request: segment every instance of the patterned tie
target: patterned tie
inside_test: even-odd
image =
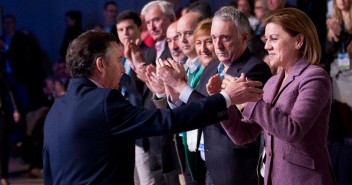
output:
[[[224,79],[224,74],[225,76],[224,71],[224,64],[222,63],[220,63],[217,68],[218,72],[218,74],[219,74],[221,79]]]

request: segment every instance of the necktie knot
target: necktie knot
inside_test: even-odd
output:
[[[218,74],[219,74],[221,79],[224,79],[224,74],[225,76],[224,69],[224,64],[222,63],[220,63],[217,68],[218,72]]]

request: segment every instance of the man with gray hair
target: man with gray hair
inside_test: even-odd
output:
[[[211,33],[216,54],[219,61],[211,62],[205,69],[198,85],[194,90],[183,80],[165,70],[160,70],[159,74],[161,79],[168,85],[172,85],[180,94],[177,102],[170,102],[177,104],[195,102],[209,95],[207,91],[207,84],[209,80],[216,79],[221,80],[225,74],[238,77],[243,73],[251,80],[256,80],[260,81],[264,84],[271,76],[270,68],[262,61],[253,56],[248,47],[248,42],[250,38],[250,25],[246,16],[238,10],[227,5],[216,12],[212,22]],[[203,129],[204,135],[204,142],[205,160],[208,172],[206,182],[207,185],[226,185],[230,184],[235,185],[254,185],[258,184],[256,169],[259,156],[259,141],[242,145],[237,145],[232,142],[220,124],[214,124]],[[168,100],[177,100],[177,97],[173,97]],[[172,84],[175,80],[178,82],[176,86]],[[239,111],[241,111],[241,105],[237,105]]]
[[[142,8],[141,15],[144,19],[149,34],[156,42],[155,46],[150,48],[145,52],[144,63],[147,64],[151,64],[155,65],[156,60],[160,58],[163,59],[172,58],[166,39],[166,32],[169,25],[176,20],[176,19],[172,3],[165,1],[151,1]],[[179,185],[178,176],[180,173],[180,166],[178,163],[178,158],[176,154],[177,148],[176,149],[177,141],[173,141],[173,136],[166,134],[167,135],[153,137],[149,137],[150,145],[150,154],[156,156],[157,165],[161,165],[161,170],[165,184],[170,185]],[[154,102],[152,101],[153,93],[145,84],[143,90],[142,96],[144,109],[152,110],[156,109]],[[144,70],[139,69],[138,75],[143,81],[147,81],[143,77]],[[155,94],[159,100],[165,99],[165,94]],[[164,182],[156,182],[157,184]]]

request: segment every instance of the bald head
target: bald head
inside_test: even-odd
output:
[[[179,46],[179,41],[177,33],[177,21],[176,21],[172,23],[171,23],[167,29],[166,36],[166,40],[172,56],[174,60],[178,61],[179,62],[183,61],[185,58],[185,56],[181,50]]]
[[[193,33],[197,25],[203,18],[200,13],[192,12],[191,12],[186,14],[179,19],[177,23],[177,33],[179,37],[179,41],[182,52],[189,58],[192,59],[196,57],[197,57],[196,50],[195,52],[193,41]]]

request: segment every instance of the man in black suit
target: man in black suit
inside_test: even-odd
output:
[[[200,80],[199,84],[194,91],[189,87],[183,79],[177,78],[177,74],[172,76],[168,69],[159,70],[159,76],[167,84],[174,84],[173,86],[180,94],[178,104],[182,102],[186,103],[199,101],[203,97],[209,96],[207,92],[207,81],[219,72],[222,77],[225,73],[234,76],[239,76],[242,72],[251,80],[256,80],[260,81],[264,84],[268,80],[271,75],[269,67],[263,62],[253,56],[248,49],[248,43],[250,35],[250,26],[248,20],[244,14],[232,7],[224,7],[215,13],[212,24],[211,33],[216,54],[219,60],[211,63],[206,67]],[[204,128],[204,141],[205,161],[209,174],[207,174],[206,184],[226,185],[230,184],[235,185],[257,185],[257,176],[256,169],[259,156],[259,142],[250,143],[243,146],[235,145],[227,135],[225,131],[220,124],[214,124]],[[178,98],[172,97],[171,99],[177,100]]]
[[[48,185],[53,184],[124,184],[133,185],[134,157],[134,151],[135,139],[155,135],[174,133],[197,128],[226,119],[227,115],[226,108],[233,104],[243,103],[247,101],[256,101],[262,97],[262,91],[256,88],[253,92],[253,87],[263,85],[259,82],[242,82],[237,85],[247,90],[235,93],[225,90],[213,96],[174,110],[158,110],[150,111],[132,106],[121,94],[117,89],[121,75],[124,71],[121,61],[121,50],[112,34],[100,31],[88,31],[77,38],[69,45],[66,61],[72,77],[70,84],[66,93],[55,101],[47,116],[44,127],[44,144],[43,148],[44,174],[44,183]],[[255,98],[244,99],[242,94],[250,91]]]
[[[156,41],[155,45],[149,48],[145,53],[145,64],[151,64],[155,65],[155,61],[159,58],[163,59],[172,58],[172,56],[166,41],[166,32],[169,25],[176,19],[172,4],[166,1],[151,1],[144,6],[141,11],[141,14],[144,19],[149,35]],[[155,156],[156,162],[154,166],[160,165],[163,176],[161,180],[165,182],[166,185],[179,185],[178,178],[180,171],[180,167],[176,153],[179,142],[173,139],[173,135],[162,135],[164,136],[149,137],[150,145],[150,153],[152,157]],[[158,98],[158,100],[165,99],[164,94],[154,94],[145,84],[142,95],[144,108],[155,111],[156,107],[152,99],[153,96]],[[164,182],[156,182],[161,184]]]

